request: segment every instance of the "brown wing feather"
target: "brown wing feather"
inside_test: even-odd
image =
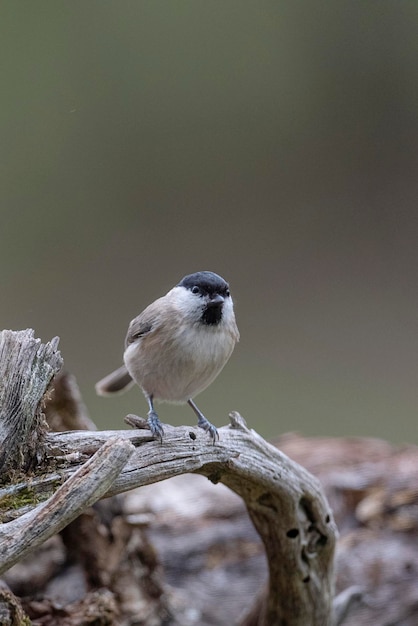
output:
[[[160,313],[161,309],[160,302],[160,298],[147,307],[146,309],[130,322],[130,323],[125,341],[125,348],[137,340],[137,339],[157,330],[161,324]]]

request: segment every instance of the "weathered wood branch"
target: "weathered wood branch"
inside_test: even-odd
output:
[[[55,338],[46,344],[42,344],[40,339],[35,339],[33,329],[20,331],[3,330],[0,334],[0,472],[3,481],[11,472],[19,470],[27,471],[36,465],[43,453],[43,439],[47,431],[41,408],[41,402],[51,380],[62,366],[62,358],[57,349],[59,338]]]
[[[270,591],[263,624],[330,624],[333,589],[332,565],[336,536],[336,531],[331,512],[317,480],[305,470],[246,427],[238,415],[233,414],[231,426],[220,428],[220,442],[213,446],[204,434],[193,428],[166,426],[164,442],[151,441],[148,431],[118,432],[119,439],[132,442],[136,447],[126,464],[110,486],[105,491],[108,496],[189,472],[205,475],[213,482],[222,482],[243,497],[251,517],[265,544],[270,573]],[[50,434],[46,438],[47,460],[59,462],[59,469],[47,470],[45,465],[41,468],[42,476],[36,482],[24,481],[13,486],[15,495],[30,490],[34,499],[53,493],[57,483],[70,476],[87,456],[96,453],[107,442],[115,437],[115,431],[99,432],[76,431]],[[10,538],[15,532],[15,523],[19,529],[22,517],[3,525]],[[4,487],[0,494],[11,496],[9,487]],[[24,510],[35,505],[26,503]]]
[[[262,614],[258,619],[258,625],[325,626],[332,622],[333,573],[332,565],[337,534],[331,511],[317,479],[251,430],[237,413],[231,414],[231,426],[220,428],[220,441],[213,445],[199,428],[165,427],[164,442],[154,441],[147,430],[94,432],[81,431],[45,434],[40,423],[39,397],[33,408],[39,419],[29,427],[19,424],[18,431],[26,442],[32,438],[28,435],[34,427],[39,432],[32,441],[42,442],[41,453],[35,454],[38,463],[30,478],[16,480],[17,473],[22,469],[21,457],[7,453],[3,445],[12,436],[9,422],[30,419],[22,408],[22,393],[27,393],[28,385],[12,385],[13,393],[4,395],[7,410],[3,414],[5,425],[2,452],[8,470],[2,477],[3,486],[0,490],[1,520],[0,537],[5,548],[0,555],[0,570],[4,571],[27,548],[15,538],[25,530],[28,544],[39,545],[48,535],[49,529],[61,529],[85,507],[104,495],[108,496],[186,473],[200,473],[215,483],[222,482],[243,498],[253,522],[264,542],[269,566],[269,590]],[[46,389],[59,361],[49,371],[46,366],[56,352],[56,342],[37,349],[37,359],[14,359],[14,366],[30,370],[18,374],[10,367],[4,369],[3,391],[17,376],[24,381],[42,378],[42,386]],[[7,335],[8,346],[13,355],[12,337]],[[141,419],[131,418],[130,422],[142,426]],[[29,346],[33,343],[33,335],[27,335]],[[3,350],[3,358],[8,360],[7,351]],[[25,338],[20,335],[15,338],[22,342]],[[26,456],[23,467],[29,467]],[[32,445],[31,465],[34,457]]]
[[[0,567],[0,575],[20,559],[47,539],[61,530],[73,520],[86,508],[98,500],[106,493],[134,449],[129,442],[114,438],[110,438],[90,459],[79,467],[49,499],[23,515],[13,522],[0,525],[0,540],[1,544]]]

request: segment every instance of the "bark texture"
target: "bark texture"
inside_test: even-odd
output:
[[[33,330],[16,331],[5,330],[0,333],[0,464],[1,480],[5,480],[19,471],[27,471],[32,468],[41,460],[43,453],[43,440],[47,429],[42,412],[41,402],[51,381],[62,365],[62,358],[57,349],[59,339],[57,337],[46,344],[35,338]]]
[[[274,447],[248,428],[237,413],[232,414],[230,426],[220,429],[220,442],[214,446],[198,428],[167,428],[163,445],[153,440],[140,417],[128,416],[136,431],[87,431],[92,425],[73,378],[66,374],[56,375],[54,389],[49,388],[51,370],[58,371],[57,343],[43,345],[25,330],[31,355],[36,341],[38,357],[10,359],[43,372],[44,414],[39,396],[32,424],[35,454],[9,452],[1,447],[4,461],[0,484],[0,563],[3,573],[0,583],[0,624],[18,624],[147,626],[302,625],[418,626],[417,480],[418,476],[418,451],[413,445],[398,449],[378,440],[304,439],[293,434],[279,439]],[[7,359],[8,350],[15,355],[23,352],[22,334],[0,333],[0,353]],[[335,563],[338,596],[333,600],[333,567],[336,527],[325,491],[341,531]],[[0,396],[9,408],[26,404],[6,391],[7,382],[3,377]],[[0,432],[12,437],[6,416],[15,412],[3,410]],[[46,419],[53,429],[76,428],[73,432],[46,432]],[[2,373],[14,377],[11,366],[3,366]],[[18,376],[26,382],[34,375],[27,372]],[[28,429],[17,424],[23,438]],[[28,388],[23,384],[13,387],[16,391]],[[19,408],[19,420],[27,414]]]

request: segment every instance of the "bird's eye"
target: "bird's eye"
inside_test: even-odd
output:
[[[198,294],[200,293],[200,289],[197,285],[193,286],[191,290],[193,294]]]
[[[226,297],[229,297],[230,295],[230,290],[228,289],[226,289],[225,293]]]

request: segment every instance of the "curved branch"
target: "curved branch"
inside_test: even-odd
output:
[[[330,509],[317,479],[247,427],[243,419],[236,413],[231,414],[231,426],[220,429],[220,440],[215,446],[199,428],[166,427],[163,443],[153,440],[148,430],[99,432],[79,431],[46,434],[40,403],[52,378],[61,367],[62,360],[57,349],[57,338],[45,344],[34,338],[32,330],[18,332],[4,331],[0,332],[0,468],[2,472],[0,494],[0,533],[0,571],[4,571],[30,550],[61,529],[98,498],[115,494],[191,471],[206,476],[213,482],[222,482],[243,498],[251,518],[264,542],[270,573],[268,596],[257,622],[258,626],[285,624],[289,626],[327,626],[331,624],[333,583],[332,564],[337,533]],[[129,416],[129,424],[142,428],[144,424],[140,418]],[[17,477],[30,468],[33,474],[17,482]]]
[[[265,543],[270,575],[268,599],[265,605],[262,624],[286,624],[293,626],[330,624],[333,589],[332,563],[337,533],[331,511],[317,479],[246,426],[244,421],[236,412],[231,417],[231,426],[220,428],[220,441],[214,446],[198,428],[165,426],[164,443],[153,440],[148,430],[97,432],[79,431],[49,434],[45,440],[49,462],[59,463],[59,474],[56,467],[48,472],[44,466],[37,483],[29,486],[40,498],[57,488],[54,482],[72,474],[77,467],[117,433],[118,437],[132,443],[135,448],[126,464],[106,491],[106,497],[181,474],[193,472],[207,476],[213,483],[222,482],[243,497],[252,520]],[[13,524],[20,524],[18,519],[3,525],[13,531]],[[29,487],[28,482],[13,486],[15,490]]]

